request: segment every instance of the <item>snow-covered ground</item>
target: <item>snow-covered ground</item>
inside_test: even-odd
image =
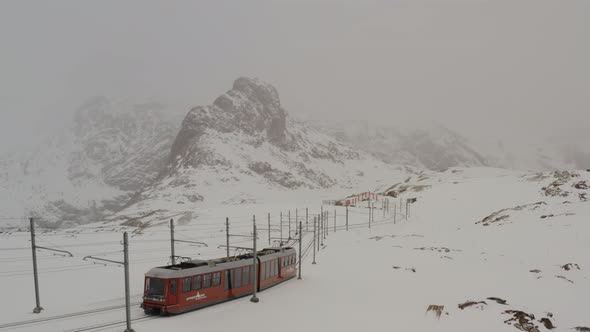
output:
[[[587,302],[590,295],[590,222],[590,204],[581,201],[579,195],[589,191],[572,187],[582,181],[590,182],[590,173],[580,171],[577,177],[562,178],[562,183],[550,186],[556,179],[553,174],[536,174],[484,168],[471,168],[424,174],[407,179],[403,198],[418,197],[407,220],[398,209],[397,224],[389,214],[384,220],[382,210],[375,211],[375,224],[367,228],[367,208],[350,209],[349,225],[362,224],[343,231],[345,209],[337,208],[337,233],[331,229],[314,266],[310,250],[303,261],[303,280],[292,280],[260,293],[260,303],[254,304],[245,298],[177,316],[133,321],[135,331],[276,331],[357,331],[365,329],[410,331],[517,331],[516,326],[503,322],[515,317],[506,310],[517,310],[534,315],[539,331],[547,330],[539,320],[547,317],[559,332],[590,325]],[[77,331],[81,328],[123,321],[123,269],[115,266],[94,265],[81,259],[88,254],[114,260],[122,260],[122,231],[130,232],[131,288],[134,318],[145,317],[138,305],[141,297],[144,273],[151,267],[166,263],[170,254],[167,221],[163,219],[161,225],[139,230],[111,224],[90,224],[66,231],[39,231],[37,245],[72,251],[74,258],[63,258],[39,251],[41,305],[46,309],[39,315],[32,314],[34,297],[29,233],[0,233],[0,288],[4,299],[0,305],[0,331],[3,324],[109,307],[117,309],[2,329],[18,331]],[[296,208],[300,219],[304,218],[306,206],[310,215],[319,213],[321,200],[341,198],[342,192],[311,191],[292,195],[287,200],[269,199],[266,203],[212,206],[195,211],[198,218],[176,226],[176,238],[207,242],[207,248],[177,243],[177,255],[205,258],[224,256],[225,250],[216,247],[224,242],[224,219],[229,216],[232,233],[249,234],[254,213],[260,228],[267,228],[267,213],[271,214],[273,228],[278,226],[280,210],[286,222],[289,209],[293,220]],[[542,188],[561,187],[561,193],[554,197],[547,196]],[[426,309],[431,305],[443,306],[440,319]],[[251,240],[235,237],[231,244],[249,246]],[[457,306],[468,301],[486,302],[461,309]],[[124,331],[123,323],[99,330]],[[267,232],[260,231],[260,242],[267,244]],[[333,227],[333,207],[325,207],[330,213],[330,227]],[[507,304],[500,304],[488,297],[503,299]],[[312,239],[309,235],[304,238],[304,246]]]

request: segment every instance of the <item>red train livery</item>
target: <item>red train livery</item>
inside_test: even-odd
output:
[[[245,296],[253,293],[254,270],[253,265],[253,253],[233,257],[208,260],[193,260],[173,265],[153,268],[145,274],[145,280],[143,302],[140,306],[149,314],[177,314]],[[268,248],[257,252],[258,264],[258,292],[290,279],[296,275],[296,250],[290,247],[283,248]]]

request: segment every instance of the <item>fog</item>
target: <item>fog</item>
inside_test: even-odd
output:
[[[0,152],[35,143],[41,133],[64,122],[78,106],[91,97],[101,95],[111,98],[154,99],[170,104],[175,112],[184,113],[192,106],[211,103],[216,96],[227,90],[238,76],[258,77],[276,86],[284,106],[292,114],[306,117],[361,119],[377,123],[406,123],[439,122],[473,139],[502,137],[514,140],[536,140],[552,135],[589,131],[590,79],[590,1],[585,1],[203,1],[5,1],[0,2]]]

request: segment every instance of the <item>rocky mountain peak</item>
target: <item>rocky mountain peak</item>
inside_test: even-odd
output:
[[[234,81],[232,89],[220,96],[210,106],[199,106],[191,109],[183,121],[182,126],[173,146],[171,156],[172,163],[179,158],[186,157],[190,160],[190,164],[195,165],[200,163],[194,145],[206,131],[215,131],[223,133],[240,133],[269,142],[278,146],[286,144],[287,136],[287,114],[280,104],[278,92],[273,86],[258,79],[241,77]]]

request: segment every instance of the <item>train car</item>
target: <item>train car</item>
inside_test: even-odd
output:
[[[141,306],[147,314],[177,314],[197,309],[252,294],[254,280],[253,253],[231,257],[208,260],[193,260],[177,264],[154,268],[145,273],[144,294]],[[290,246],[283,248],[267,248],[257,252],[258,266],[257,280],[258,291],[264,290],[296,276],[296,250]]]

